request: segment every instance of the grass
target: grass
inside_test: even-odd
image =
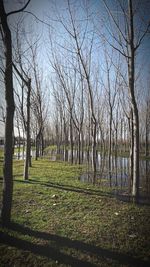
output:
[[[9,229],[4,228],[0,228],[0,266],[4,267],[9,266],[26,267],[59,266],[63,267],[68,266],[102,266],[106,267],[111,266],[115,267],[120,266],[124,267],[131,266],[149,266],[150,258],[150,207],[145,205],[136,205],[118,200],[114,196],[109,188],[105,188],[97,187],[91,184],[81,182],[78,178],[83,170],[81,166],[72,166],[67,163],[61,162],[52,162],[42,159],[37,161],[33,161],[33,166],[30,170],[30,179],[26,182],[22,180],[23,168],[23,161],[14,161],[14,187],[12,217],[12,224]],[[0,188],[2,188],[2,180],[0,180]]]

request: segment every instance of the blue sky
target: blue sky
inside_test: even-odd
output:
[[[33,12],[39,19],[44,21],[53,27],[48,27],[47,25],[43,24],[37,20],[31,15],[25,15],[24,24],[24,30],[26,35],[29,36],[34,34],[40,36],[40,50],[39,61],[44,69],[44,75],[50,77],[52,70],[49,63],[48,56],[50,56],[49,34],[49,30],[52,31],[52,35],[58,41],[56,46],[62,56],[66,53],[58,46],[64,43],[64,39],[68,38],[61,24],[56,22],[55,19],[57,19],[56,9],[64,19],[67,23],[67,15],[68,13],[66,4],[66,0],[31,0],[26,10]],[[106,33],[105,27],[109,27],[109,22],[106,11],[103,4],[103,0],[91,0],[87,1],[83,0],[77,0],[75,1],[71,0],[70,3],[74,3],[76,7],[76,15],[78,20],[83,20],[81,23],[84,29],[84,13],[85,3],[87,3],[87,7],[89,7],[89,13],[92,17],[92,22],[89,23],[89,33],[88,35],[90,40],[93,29],[93,21],[97,29],[102,29]],[[150,62],[150,32],[149,36],[145,38],[144,42],[139,50],[137,63],[139,68],[141,69],[141,78],[147,85],[147,77],[149,76]],[[8,0],[4,1],[6,10],[7,12],[18,9],[23,6],[26,1],[24,0]],[[103,61],[103,47],[101,51],[101,42],[99,37],[95,37],[95,47],[93,50],[93,58],[101,62]],[[140,4],[145,4],[141,10],[140,8],[140,20],[149,20],[150,8],[150,1],[143,0],[141,1],[136,1]],[[22,13],[18,15],[12,15],[9,19],[9,23],[13,34],[16,21],[24,15]],[[112,12],[115,14],[117,9],[115,5],[115,0],[106,0]],[[1,96],[1,100],[4,96],[2,86],[0,90]],[[146,3],[148,4],[148,8],[146,7]],[[114,25],[111,29],[114,30]],[[71,26],[67,24],[67,27]],[[109,35],[110,41],[111,39]]]
[[[26,10],[33,12],[39,19],[44,21],[48,23],[54,27],[57,36],[57,31],[63,35],[64,33],[63,29],[60,24],[52,20],[57,19],[55,11],[56,9],[62,15],[65,20],[67,19],[67,0],[31,0]],[[77,19],[82,18],[83,14],[83,10],[86,5],[89,9],[89,13],[94,15],[92,19],[94,18],[95,27],[100,28],[102,20],[104,22],[103,29],[108,35],[108,33],[105,28],[105,26],[111,30],[109,26],[109,22],[106,10],[103,4],[103,0],[91,0],[87,1],[77,0],[75,1],[71,0],[70,3],[75,5],[77,10],[76,11]],[[48,26],[44,25],[37,20],[31,15],[27,15],[25,19],[25,27],[29,29],[29,28],[33,28],[34,33],[42,35],[41,42],[43,46],[41,50],[43,54],[43,60],[45,56],[45,50],[46,42],[49,42],[47,37],[48,33]],[[145,67],[150,66],[150,58],[149,54],[150,48],[150,38],[146,37],[144,41],[139,54],[140,61],[143,61]],[[141,0],[143,1],[138,1],[140,10],[140,21],[145,20],[150,20],[150,4],[145,0]],[[5,7],[8,12],[22,7],[27,0],[5,0]],[[107,0],[106,2],[114,15],[118,10],[117,4],[115,7],[115,0]],[[12,26],[18,18],[18,16],[22,16],[22,13],[18,15],[14,15],[10,17],[10,24],[13,30]],[[123,4],[127,1],[122,1]],[[114,28],[114,24],[113,26],[112,29]],[[120,16],[121,18],[121,11]]]

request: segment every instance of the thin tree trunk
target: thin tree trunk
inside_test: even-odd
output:
[[[81,133],[79,130],[78,135],[78,163],[81,164]]]
[[[73,133],[72,124],[72,120],[70,117],[70,139],[71,153],[71,164],[73,164]]]
[[[20,142],[21,138],[19,124],[18,127],[18,136],[19,134],[18,143],[18,161],[20,158]]]
[[[64,148],[64,160],[67,161],[68,161],[68,131],[67,130],[65,118],[64,119],[64,143],[65,141]]]
[[[36,148],[35,153],[35,160],[38,160],[39,154],[39,143],[38,134],[36,137],[35,146],[35,150]]]
[[[84,156],[84,137],[83,130],[82,128],[81,135],[81,161],[83,164]]]
[[[41,133],[41,156],[45,155],[44,154],[44,143],[43,130]]]
[[[14,102],[13,87],[12,64],[12,47],[11,34],[7,21],[7,17],[4,8],[3,1],[0,1],[0,16],[3,33],[5,52],[5,57],[6,61],[5,66],[5,88],[6,110],[5,133],[4,155],[3,178],[3,190],[2,207],[1,216],[2,220],[2,224],[5,225],[9,223],[11,218],[12,197],[13,193],[13,169],[12,171],[13,163],[13,120],[15,107]]]
[[[134,161],[133,170],[133,178],[132,195],[134,199],[135,197],[135,201],[138,202],[139,194],[139,125],[138,110],[136,106],[134,109],[133,117],[134,131],[133,129],[134,140],[133,157],[133,163]]]
[[[130,31],[129,42],[130,40],[129,47],[129,53],[130,57],[128,63],[129,86],[129,93],[131,101],[132,110],[133,114],[133,177],[132,194],[133,200],[137,202],[139,197],[139,120],[137,104],[136,102],[134,90],[135,84],[134,85],[135,77],[135,56],[134,37],[134,23],[133,18],[134,14],[133,13],[132,0],[128,0],[129,11]]]
[[[149,129],[148,124],[148,115],[146,110],[146,117],[145,130],[145,157],[148,157],[149,152],[148,149],[148,138],[149,132],[148,129],[149,131],[148,127]]]
[[[24,173],[24,180],[28,180],[29,165],[30,159],[30,101],[31,85],[31,79],[29,79],[28,83],[28,87],[27,102],[27,117],[26,132],[26,156],[25,160]]]
[[[110,186],[111,188],[112,173],[111,174],[112,170],[111,162],[111,158],[112,154],[111,156],[112,152],[112,108],[110,111],[109,129],[109,146],[108,157],[109,171]]]
[[[130,138],[130,162],[129,166],[130,170],[129,169],[130,173],[130,186],[129,191],[132,192],[133,182],[133,151],[134,153],[133,148],[134,146],[133,141],[134,137],[133,136],[133,113],[131,109],[129,121]]]
[[[97,159],[96,150],[96,137],[97,127],[95,119],[92,126],[93,130],[92,137],[92,159],[93,175],[93,182],[95,185],[96,179],[96,170],[97,172],[96,163],[96,157]]]

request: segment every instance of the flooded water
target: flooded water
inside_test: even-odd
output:
[[[99,151],[97,154],[97,172],[95,178],[92,169],[92,157],[91,153],[84,152],[83,157],[83,163],[86,167],[86,171],[78,178],[83,182],[94,183],[101,186],[102,185],[106,186],[115,187],[122,190],[128,191],[130,187],[129,163],[129,158],[125,157],[118,157],[112,156],[111,159],[111,170],[109,170],[109,165],[108,156],[103,157]],[[149,195],[150,197],[150,161],[148,160],[143,160],[141,159],[139,164],[141,165],[139,166],[140,172],[140,193],[143,195]],[[57,154],[57,151],[52,151],[51,156],[50,154],[50,159],[54,161],[59,160],[65,160],[65,154],[63,150],[60,154]],[[75,149],[73,153],[74,157],[74,162],[77,163],[77,152]],[[68,154],[68,156],[67,161],[71,162],[71,152],[69,149]],[[93,179],[94,176],[94,181]]]
[[[20,153],[16,152],[14,154],[14,159],[23,160],[25,159],[26,153],[25,151],[20,151]],[[31,157],[35,158],[35,150],[31,150]]]
[[[94,183],[101,186],[102,185],[106,186],[115,187],[122,190],[128,190],[130,187],[129,163],[129,158],[125,157],[119,157],[111,156],[111,170],[109,169],[109,165],[108,156],[103,157],[99,151],[97,154],[97,171],[95,177],[92,171],[92,155],[90,151],[90,153],[84,152],[83,155],[83,163],[85,166],[85,172],[78,178],[83,182]],[[140,190],[142,194],[150,196],[150,160],[140,160],[140,167],[139,165],[140,173]],[[71,162],[71,152],[69,149],[67,152],[63,150],[58,153],[56,150],[52,150],[50,154],[46,155],[51,161],[55,161],[59,160]],[[73,153],[74,159],[74,163],[78,163],[77,151],[75,149]],[[20,152],[20,159],[25,159],[25,152]],[[31,152],[31,156],[35,159],[35,150]],[[18,159],[18,153],[15,153],[15,158]],[[93,179],[94,176],[94,181]]]

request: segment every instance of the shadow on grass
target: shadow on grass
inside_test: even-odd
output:
[[[133,202],[133,200],[132,196],[128,195],[126,195],[118,191],[110,192],[105,192],[101,190],[96,190],[88,188],[89,189],[77,187],[76,186],[60,184],[51,182],[42,182],[31,179],[30,179],[26,181],[20,180],[14,180],[17,182],[33,184],[36,184],[42,186],[58,189],[77,193],[85,194],[89,195],[107,197],[111,198],[115,198],[121,201],[126,202]],[[137,204],[140,205],[145,205],[150,206],[150,197],[146,196],[147,197],[141,196],[140,196]]]
[[[18,224],[13,223],[9,227],[10,229],[24,235],[27,235],[35,238],[39,238],[53,244],[53,245],[46,244],[44,245],[34,244],[30,242],[11,236],[8,234],[0,232],[0,243],[1,243],[23,250],[28,251],[32,253],[37,255],[46,257],[52,260],[59,261],[57,262],[77,267],[78,266],[93,267],[98,265],[91,262],[86,261],[86,257],[89,255],[93,257],[94,256],[99,263],[105,262],[106,264],[109,259],[108,266],[110,266],[110,259],[112,263],[118,262],[116,264],[124,264],[127,266],[146,267],[150,265],[145,261],[123,253],[119,253],[119,252],[97,247],[77,240],[72,240],[68,238],[43,232],[36,231]],[[82,260],[74,257],[68,254],[68,249],[75,249],[80,253],[84,253],[85,257],[82,256]],[[67,253],[59,251],[62,249],[66,249]]]
[[[62,190],[78,193],[86,194],[90,195],[105,196],[114,197],[116,194],[112,192],[102,192],[104,191],[90,189],[82,188],[70,185],[66,185],[57,183],[49,182],[42,182],[31,179],[30,179],[26,181],[20,180],[14,180],[17,182],[33,184],[36,184],[42,186],[53,188],[57,189]]]

